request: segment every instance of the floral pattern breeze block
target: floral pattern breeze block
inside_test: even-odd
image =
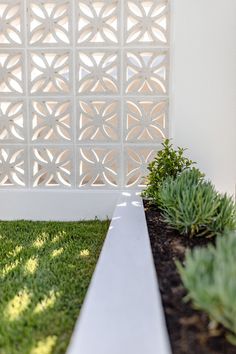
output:
[[[0,189],[14,188],[51,189],[118,189],[143,188],[148,164],[161,146],[163,139],[168,136],[169,84],[169,54],[170,0],[19,0],[1,0],[0,6]]]

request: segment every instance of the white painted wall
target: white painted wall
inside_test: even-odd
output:
[[[110,190],[103,191],[93,190],[80,191],[70,190],[23,190],[5,190],[0,192],[0,220],[15,220],[19,219],[36,220],[51,220],[68,221],[87,220],[96,218],[101,219],[106,219],[112,217],[115,206],[120,195],[120,191]]]
[[[198,161],[199,166],[216,185],[220,190],[233,193],[236,180],[236,0],[172,0],[172,61],[171,65],[172,81],[171,106],[170,115],[172,134],[175,144],[189,148],[188,154],[193,160]]]

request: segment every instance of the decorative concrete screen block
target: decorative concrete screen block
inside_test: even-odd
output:
[[[108,147],[80,147],[78,150],[78,187],[92,187],[117,188],[119,185],[119,174],[121,169],[120,162],[120,152],[118,148]]]
[[[108,189],[141,188],[144,184],[144,177],[147,173],[147,165],[155,155],[163,140],[168,134],[168,101],[169,53],[169,0],[94,0],[2,0],[0,6],[0,188],[65,189]]]
[[[80,51],[79,49],[78,54],[78,78],[77,76],[78,93],[83,94],[91,95],[98,94],[114,94],[120,92],[119,82],[120,74],[120,69],[119,54],[117,50],[104,50],[98,51],[92,50]]]
[[[17,142],[18,143],[25,142],[27,138],[27,134],[26,130],[27,120],[25,109],[25,104],[24,100],[15,100],[11,99],[6,101],[2,100],[0,102],[0,143],[13,143]]]
[[[117,142],[121,140],[120,133],[121,118],[120,105],[120,101],[115,99],[102,99],[94,100],[90,99],[84,100],[79,100],[78,104],[77,119],[77,140],[83,142],[88,142],[92,141],[97,142]]]
[[[23,29],[24,25],[23,4],[24,2],[20,0],[19,1],[13,0],[1,0],[0,5],[0,39],[1,47],[12,45],[13,46],[21,46],[24,42],[24,38]]]
[[[125,1],[125,11],[127,15],[125,23],[125,43],[136,46],[141,44],[145,46],[158,45],[163,46],[168,45],[168,38],[169,34],[168,29],[169,25],[168,21],[169,11],[167,1],[145,1],[134,0],[130,1]]]
[[[60,51],[48,50],[38,50],[29,53],[30,79],[29,86],[29,90],[31,94],[38,95],[42,94],[45,95],[54,94],[58,94],[62,95],[69,94],[71,90],[71,67],[70,52],[61,50]]]
[[[125,185],[129,188],[136,186],[141,187],[141,188],[145,186],[145,176],[147,172],[147,166],[155,156],[156,148],[151,148],[141,147],[136,145],[132,147],[126,147],[124,159],[125,177]]]
[[[168,78],[167,74],[168,60],[168,55],[166,50],[147,51],[141,50],[137,50],[127,51],[125,55],[125,75],[126,83],[125,93],[128,94],[151,95],[167,95]]]
[[[53,147],[49,146],[45,147],[40,146],[32,148],[32,177],[33,187],[45,187],[49,186],[54,187],[60,187],[61,185],[65,187],[71,187],[73,184],[73,162],[72,151],[70,148],[62,147]]]
[[[78,45],[85,46],[92,46],[97,47],[117,44],[120,40],[120,1],[116,0],[106,1],[97,1],[77,0],[77,9],[78,13],[77,22],[77,41]]]
[[[129,142],[150,143],[154,143],[161,142],[163,138],[167,135],[167,112],[168,108],[167,104],[167,100],[162,99],[157,99],[153,100],[149,99],[127,99],[125,103],[125,141]]]
[[[21,95],[25,92],[24,84],[25,80],[24,79],[24,74],[25,70],[24,63],[24,55],[23,51],[17,50],[0,50],[0,95],[10,96],[11,95]]]
[[[64,144],[68,142],[69,143],[73,140],[72,123],[72,102],[68,99],[55,100],[55,99],[39,99],[30,101],[30,112],[31,122],[30,127],[31,131],[30,135],[31,135],[32,142],[37,142],[56,143],[60,142]]]
[[[53,46],[58,47],[62,46],[70,45],[71,41],[71,25],[72,19],[71,8],[71,4],[69,0],[29,0],[29,12],[28,25],[29,31],[28,36],[29,44],[33,46]]]
[[[28,168],[27,159],[27,152],[25,147],[19,146],[0,146],[0,187],[25,187],[27,184],[27,174]]]

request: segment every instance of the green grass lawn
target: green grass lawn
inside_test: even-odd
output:
[[[24,221],[0,222],[0,354],[53,354],[65,353],[77,318],[101,249],[110,221],[101,222],[96,220],[85,222],[30,222]]]

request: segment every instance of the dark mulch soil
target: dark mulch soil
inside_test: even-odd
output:
[[[202,312],[193,310],[190,303],[183,302],[183,299],[186,293],[175,265],[175,260],[183,261],[186,248],[192,248],[195,246],[204,246],[208,242],[215,242],[200,238],[194,238],[190,240],[186,237],[180,236],[177,232],[167,228],[166,224],[161,221],[160,211],[154,207],[150,207],[144,201],[147,222],[155,265],[157,273],[161,295],[165,313],[166,321],[171,343],[173,354],[236,354],[236,348],[228,343],[225,339],[225,334],[223,328],[214,329],[210,329],[208,317]]]

